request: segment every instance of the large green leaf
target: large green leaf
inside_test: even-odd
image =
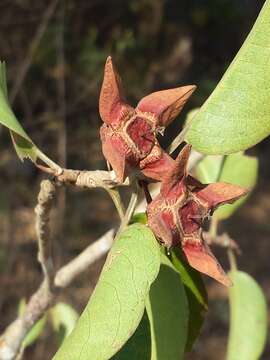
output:
[[[118,353],[112,357],[112,360],[151,360],[151,342],[150,323],[146,311],[145,312],[141,321],[135,332],[132,336]]]
[[[203,324],[208,307],[208,302],[207,293],[200,273],[196,270],[190,267],[188,263],[184,260],[180,250],[175,248],[171,253],[171,259],[174,266],[177,269],[181,276],[188,302],[189,312],[188,330],[188,334],[186,346],[185,350],[190,351],[200,331]]]
[[[182,282],[178,272],[174,268],[165,255],[162,255],[162,262],[159,274],[156,280],[152,285],[149,293],[149,297],[146,306],[148,316],[150,321],[152,348],[151,360],[155,360],[182,359],[184,354],[187,337],[188,317],[188,306],[186,296]]]
[[[270,0],[267,0],[252,30],[235,58],[214,91],[193,118],[186,136],[187,141],[198,151],[207,154],[227,154],[246,149],[259,142],[270,134],[270,64],[269,60],[270,56]]]
[[[145,301],[152,283],[155,279],[158,273],[160,265],[160,253],[159,246],[153,234],[149,228],[141,224],[135,224],[128,227],[116,240],[108,256],[97,285],[84,311],[78,321],[75,328],[71,334],[64,342],[62,346],[55,356],[53,360],[74,360],[78,359],[83,360],[105,360],[111,358],[124,344],[132,335],[138,326],[143,314],[145,306]]]
[[[239,271],[231,271],[229,275],[232,280],[234,285],[229,288],[230,316],[230,326],[228,347],[227,360],[252,360],[259,359],[265,345],[267,334],[267,304],[263,293],[261,289],[254,279],[246,273]]]
[[[258,170],[258,162],[257,158],[245,155],[241,152],[229,155],[225,157],[213,156],[206,156],[199,164],[196,170],[199,180],[205,183],[209,183],[218,181],[231,183],[242,186],[251,190],[256,185]],[[228,218],[245,202],[248,196],[247,195],[234,203],[222,206],[215,211],[214,217],[221,220]]]

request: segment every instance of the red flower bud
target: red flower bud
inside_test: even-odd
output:
[[[191,146],[186,145],[180,153],[170,170],[164,177],[162,182],[160,194],[147,206],[148,221],[149,225],[159,240],[168,248],[181,244],[183,251],[190,265],[199,271],[208,275],[225,285],[229,286],[231,282],[206,243],[202,236],[202,222],[219,206],[226,203],[231,203],[247,193],[247,190],[239,186],[225,183],[217,183],[205,185],[199,182],[187,174],[186,168],[191,148]]]
[[[161,180],[164,174],[171,168],[173,161],[161,148],[157,140],[156,136],[158,132],[162,131],[179,113],[188,99],[195,89],[195,86],[187,86],[155,92],[143,98],[135,109],[128,105],[124,98],[120,78],[113,65],[111,57],[108,57],[105,67],[104,78],[100,95],[99,106],[100,115],[104,123],[100,130],[101,136],[103,154],[114,170],[119,181],[123,182],[128,175],[133,171],[140,171],[146,176],[155,180]]]

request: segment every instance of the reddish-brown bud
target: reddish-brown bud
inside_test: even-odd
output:
[[[190,265],[196,269],[214,278],[218,281],[227,286],[231,284],[230,280],[225,273],[203,238],[201,226],[205,218],[209,216],[218,206],[227,203],[231,203],[247,193],[247,190],[235,185],[223,183],[219,183],[204,185],[199,182],[187,174],[186,168],[191,148],[188,144],[183,149],[166,175],[163,180],[160,193],[147,207],[148,221],[149,225],[157,237],[165,246],[169,248],[177,245],[181,245],[184,253]]]
[[[123,182],[128,174],[132,171],[141,171],[145,176],[155,180],[162,180],[163,176],[169,169],[174,161],[161,149],[156,137],[157,133],[169,124],[180,112],[189,97],[195,89],[195,86],[186,86],[178,88],[156,92],[143,98],[135,109],[128,105],[124,98],[120,78],[113,64],[111,57],[108,57],[105,65],[104,78],[101,90],[99,104],[100,115],[104,123],[100,130],[101,136],[103,154],[114,170],[119,181]]]

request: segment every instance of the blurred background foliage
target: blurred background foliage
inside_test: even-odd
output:
[[[80,169],[94,169],[105,168],[98,134],[101,121],[98,112],[98,100],[105,60],[108,55],[112,55],[122,77],[128,100],[134,105],[142,97],[152,91],[193,83],[199,86],[182,113],[182,120],[186,111],[201,105],[211,92],[234,57],[252,26],[264,1],[254,0],[111,0],[57,0],[45,1],[23,0],[0,0],[0,59],[6,61],[9,92],[14,111],[29,135],[41,149],[62,166]],[[20,163],[11,145],[8,132],[0,126],[0,289],[1,331],[16,315],[17,305],[22,297],[29,297],[41,280],[41,272],[36,259],[36,245],[33,210],[40,181],[44,175],[40,174],[30,162]],[[54,254],[57,268],[78,253],[88,244],[117,223],[117,215],[107,195],[101,189],[89,192],[63,188],[59,194],[53,218]],[[270,141],[266,140],[249,151],[259,157],[260,165],[259,184],[243,209],[223,225],[238,241],[244,254],[239,260],[240,267],[254,276],[263,287],[269,301],[270,297],[269,276],[269,250],[270,181],[269,159]],[[225,353],[228,325],[226,290],[207,278],[210,301],[210,311],[201,336],[188,359],[222,359]],[[102,260],[82,276],[61,297],[80,312],[93,288],[102,265]],[[39,342],[25,350],[27,359],[49,359],[57,347],[57,342],[48,328]],[[165,147],[180,130],[183,122],[179,119],[171,125],[163,141]],[[216,252],[227,265],[222,250],[216,248]],[[270,357],[269,345],[265,350],[264,360]]]

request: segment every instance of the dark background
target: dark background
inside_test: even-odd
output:
[[[186,106],[180,118],[169,128],[164,141],[167,145],[181,128],[186,111],[201,105],[211,92],[232,60],[251,28],[264,1],[246,0],[130,0],[84,0],[48,1],[26,0],[9,1],[0,0],[0,58],[6,61],[9,92],[15,113],[35,143],[49,156],[62,166],[79,169],[106,169],[99,140],[99,129],[101,122],[98,112],[98,99],[105,59],[108,55],[112,55],[122,77],[128,99],[134,106],[142,96],[156,90],[194,83],[199,87]],[[0,291],[1,332],[16,316],[18,302],[23,297],[29,298],[42,279],[41,271],[36,259],[36,242],[33,211],[41,179],[45,177],[28,161],[21,163],[15,155],[7,129],[0,127]],[[107,194],[100,190],[86,191],[68,189],[60,191],[53,217],[54,258],[57,267],[71,259],[106,230],[117,224],[118,218]],[[240,244],[243,254],[239,260],[239,267],[254,276],[263,288],[269,301],[270,297],[269,280],[269,230],[270,200],[269,141],[267,139],[250,151],[260,159],[260,172],[258,185],[247,203],[234,217],[223,224],[221,229],[229,232]],[[210,300],[209,312],[201,335],[188,359],[224,359],[228,330],[228,310],[226,290],[211,279],[205,279],[208,287]],[[59,297],[81,312],[94,286],[104,259],[93,266]],[[49,359],[57,348],[57,341],[48,326],[39,342],[26,351],[25,359]],[[228,268],[225,252],[220,249],[214,249],[224,266]],[[270,351],[267,347],[263,359],[270,358]]]

